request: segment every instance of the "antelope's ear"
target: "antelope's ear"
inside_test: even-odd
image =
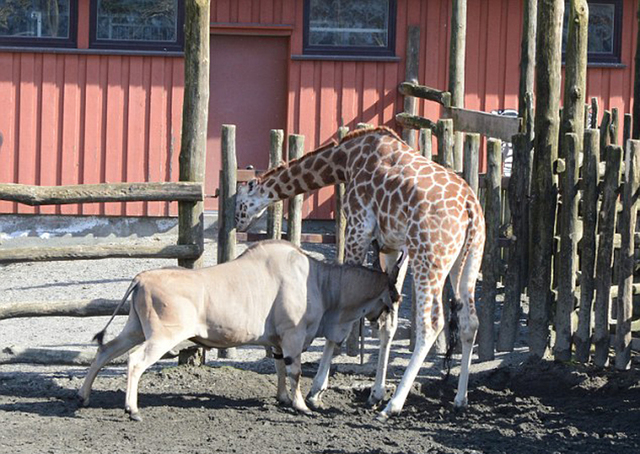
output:
[[[397,261],[389,274],[390,283],[394,286],[396,285],[399,274],[399,272],[405,261],[408,257],[408,253],[406,249],[402,249]]]
[[[380,248],[378,243],[375,239],[372,241],[373,253],[374,253],[373,262],[372,266],[374,270],[382,271],[382,269],[380,259]]]
[[[253,191],[257,185],[258,183],[257,179],[254,178],[247,183],[249,191]]]

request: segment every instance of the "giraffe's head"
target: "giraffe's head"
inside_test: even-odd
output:
[[[245,231],[249,228],[253,221],[259,217],[268,206],[270,201],[267,193],[257,180],[253,179],[247,183],[239,186],[237,190],[235,210],[235,220],[236,228],[240,231]]]

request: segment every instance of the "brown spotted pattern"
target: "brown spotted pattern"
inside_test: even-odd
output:
[[[424,358],[444,325],[442,293],[446,277],[450,276],[455,298],[462,303],[458,312],[463,347],[462,370],[455,402],[457,406],[466,406],[466,392],[471,351],[478,324],[473,296],[484,246],[485,234],[484,217],[475,194],[461,177],[415,152],[390,129],[382,127],[371,130],[359,130],[348,135],[338,144],[331,144],[266,173],[258,180],[239,188],[236,208],[236,220],[239,229],[247,228],[251,220],[264,209],[270,202],[338,183],[346,183],[345,213],[347,218],[345,261],[362,264],[373,239],[377,239],[384,253],[393,253],[404,249],[408,251],[415,281],[417,316],[415,323],[417,340],[412,359],[394,396],[382,413],[383,418],[399,412]],[[384,380],[377,380],[369,400],[376,403],[384,396]],[[395,332],[395,325],[388,329]]]

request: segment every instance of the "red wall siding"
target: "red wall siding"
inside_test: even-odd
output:
[[[30,53],[0,53],[0,91],[3,101],[0,111],[0,132],[3,138],[0,148],[0,181],[44,185],[55,185],[112,182],[164,181],[177,180],[177,150],[179,150],[183,83],[183,60],[178,58]],[[137,215],[166,215],[170,213],[168,203],[160,203],[101,204],[31,207],[0,201],[0,212],[78,214]]]
[[[0,149],[0,181],[47,185],[127,181],[168,181],[177,179],[183,85],[183,62],[181,58],[0,52],[0,91],[3,107],[0,111],[0,129],[3,139]],[[450,0],[398,0],[396,54],[401,61],[369,62],[306,60],[296,59],[302,52],[302,0],[212,0],[211,20],[213,26],[234,25],[256,30],[259,25],[293,25],[291,40],[292,60],[288,63],[289,81],[287,132],[306,135],[305,149],[312,150],[331,140],[342,123],[353,129],[358,121],[395,127],[394,114],[402,110],[402,99],[397,92],[397,84],[404,79],[406,32],[407,25],[421,25],[420,83],[439,89],[447,89]],[[506,108],[517,108],[522,2],[514,0],[468,1],[468,23],[465,107],[487,111]],[[631,111],[633,90],[633,62],[637,32],[636,1],[624,0],[622,66],[615,68],[588,68],[587,98],[597,97],[601,110],[617,107],[622,115]],[[0,212],[104,214],[121,215],[164,215],[176,212],[165,203],[112,204],[32,208],[0,201]],[[332,188],[327,188],[306,197],[304,214],[327,219],[333,214]],[[440,107],[435,103],[419,102],[419,113],[433,120],[440,116]]]

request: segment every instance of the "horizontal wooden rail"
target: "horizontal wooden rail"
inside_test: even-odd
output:
[[[406,113],[400,113],[396,114],[395,118],[398,123],[404,127],[414,129],[419,129],[426,128],[431,130],[435,136],[439,136],[439,129],[436,123],[424,117],[413,115]]]
[[[402,82],[398,88],[401,94],[408,96],[412,96],[436,102],[446,107],[451,106],[451,93],[442,91],[436,89],[421,85],[408,82]]]
[[[112,245],[82,246],[53,247],[7,248],[0,248],[0,263],[34,262],[51,261],[84,260],[115,258],[155,258],[178,259],[191,259],[199,257],[201,253],[200,247],[196,244],[178,245]]]
[[[336,238],[334,234],[303,233],[301,235],[301,243],[326,244],[335,244]],[[266,233],[240,232],[236,234],[237,241],[250,242],[255,242],[270,239]]]
[[[101,316],[111,315],[120,301],[119,300],[99,299],[94,299],[90,300],[73,300],[51,301],[37,301],[15,302],[3,303],[0,307],[0,319],[35,317],[60,316],[74,317]],[[129,313],[129,304],[127,301],[118,312],[119,315],[125,315]]]
[[[57,186],[41,186],[17,184],[0,184],[0,200],[16,202],[32,206],[62,204],[109,202],[150,201],[189,201],[194,202],[203,200],[203,184],[191,182],[159,182],[153,183],[147,182],[145,183],[112,183]]]

